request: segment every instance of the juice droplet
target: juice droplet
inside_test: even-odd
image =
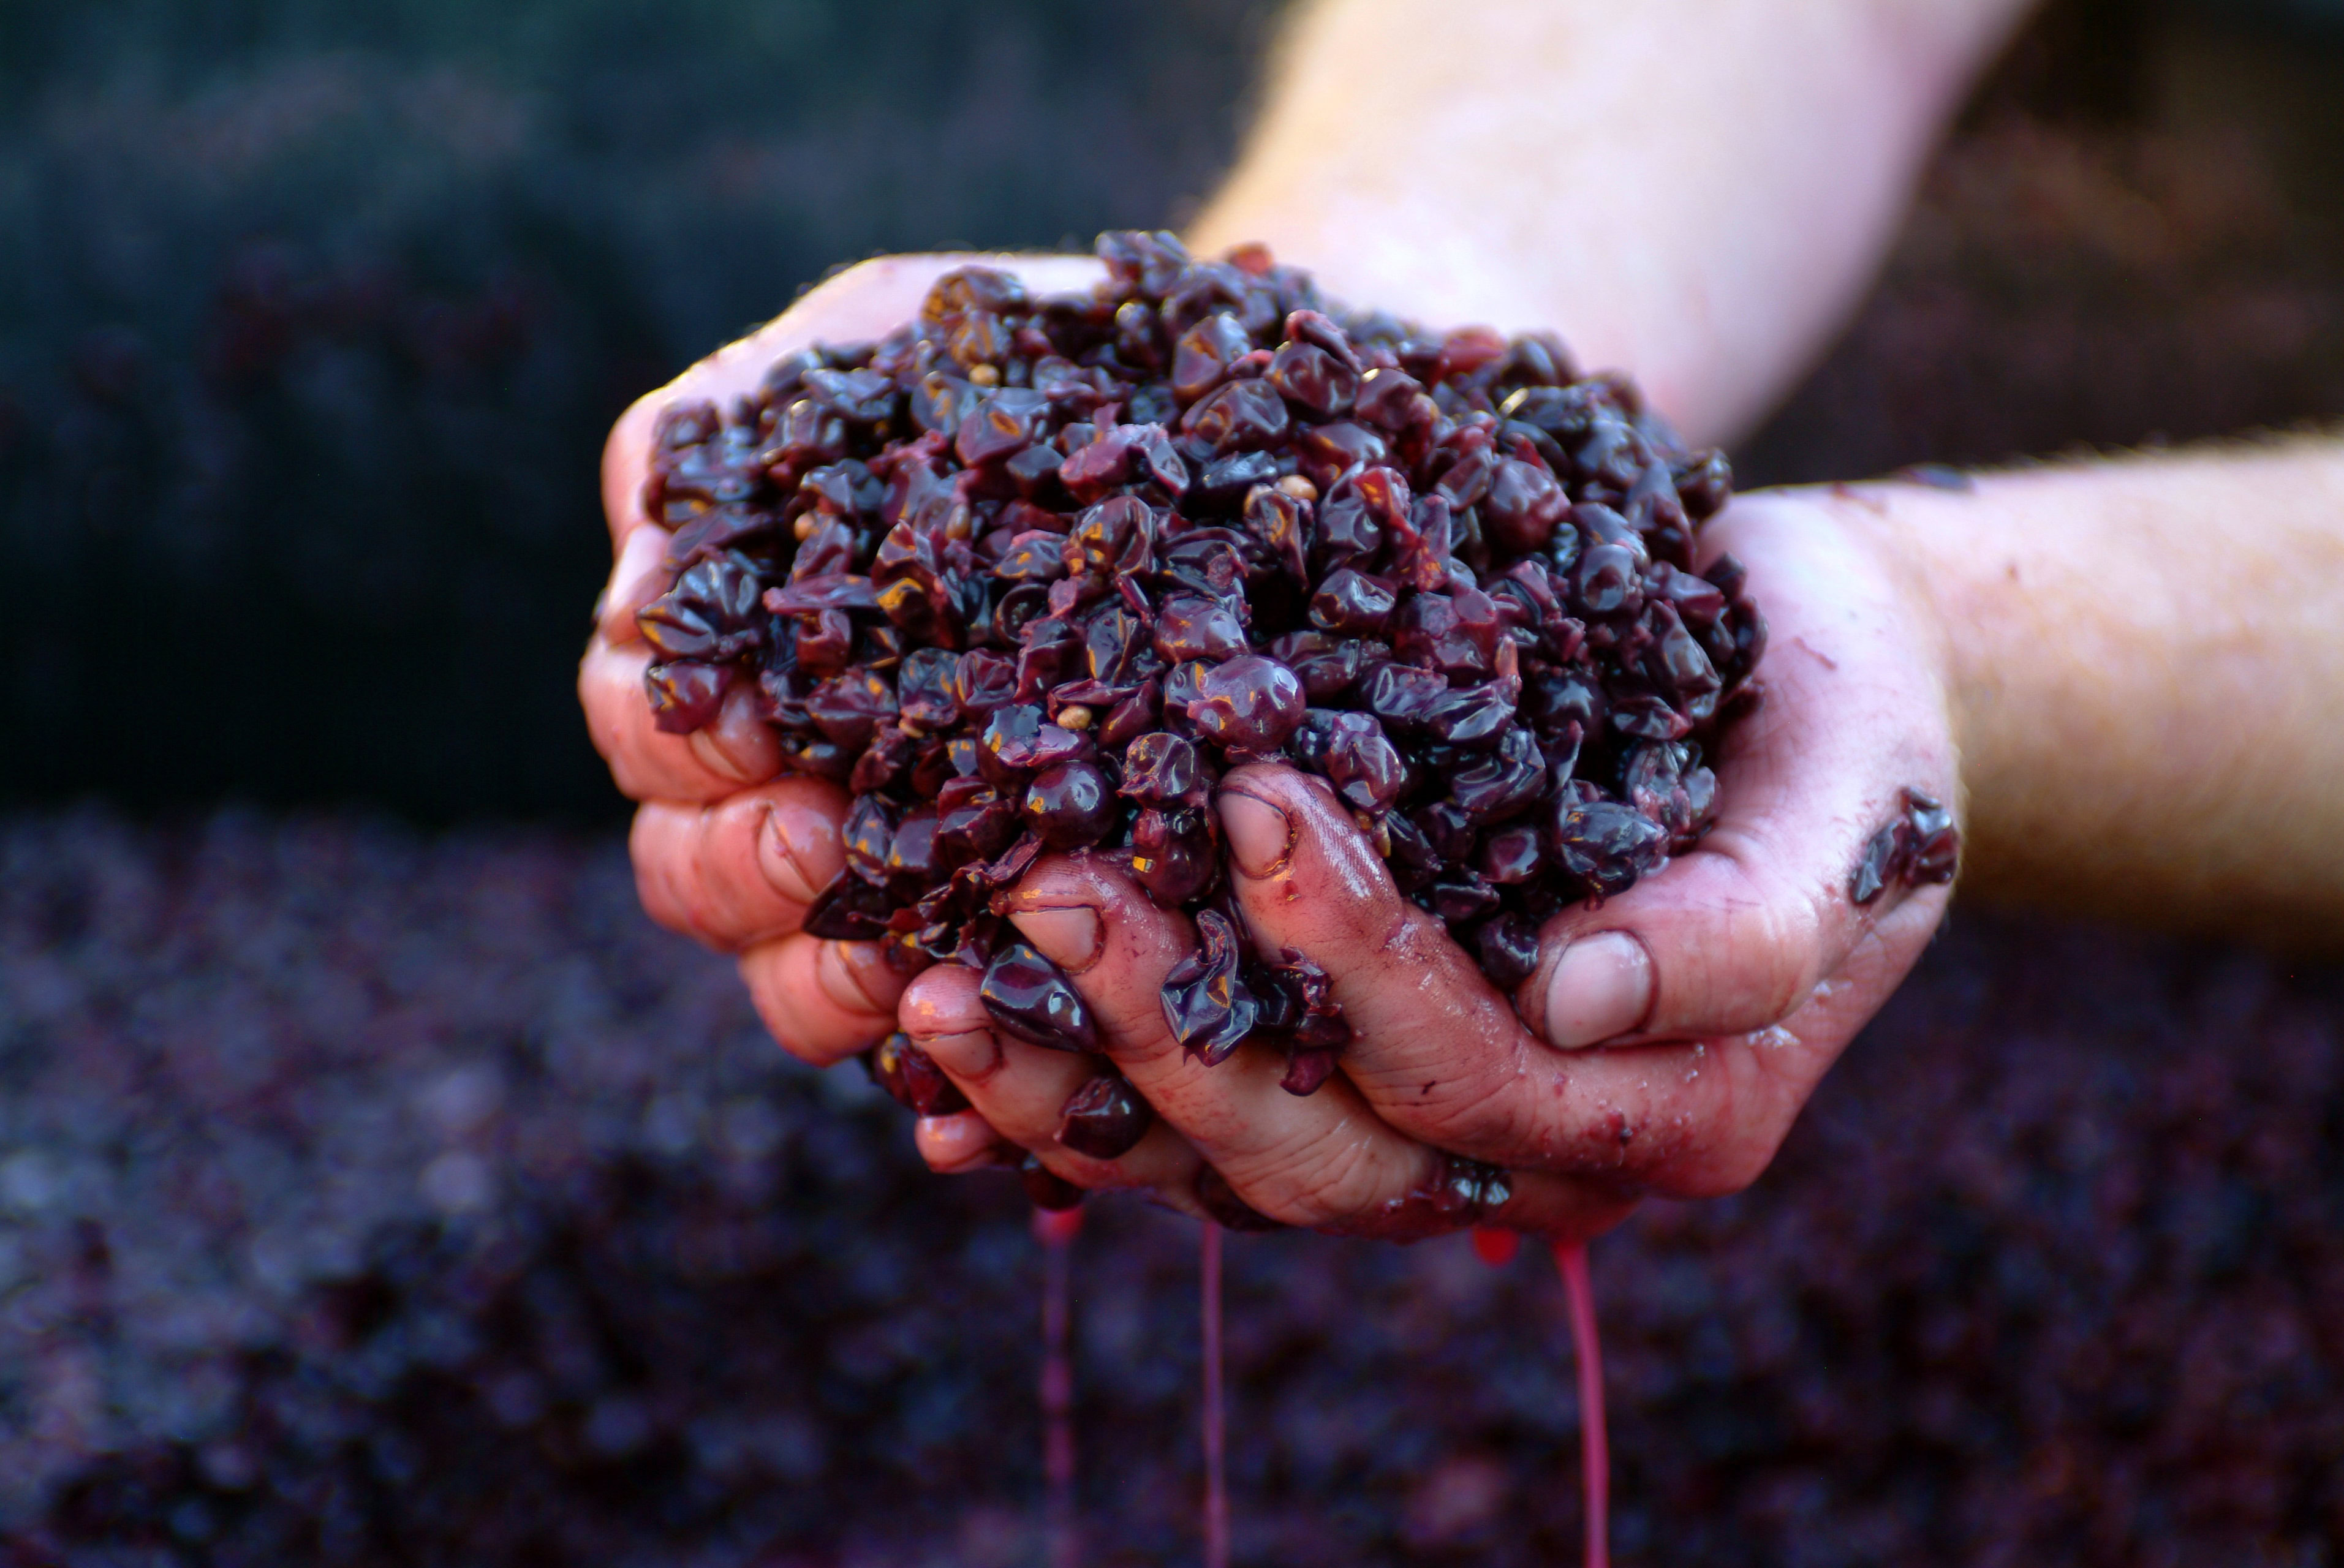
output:
[[[1521,1241],[1520,1233],[1512,1231],[1490,1227],[1475,1227],[1470,1233],[1473,1249],[1477,1256],[1485,1263],[1494,1267],[1502,1267],[1511,1262],[1518,1253]]]

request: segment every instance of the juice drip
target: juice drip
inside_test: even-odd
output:
[[[1044,1250],[1043,1362],[1038,1391],[1045,1423],[1043,1464],[1046,1486],[1044,1525],[1045,1559],[1047,1568],[1076,1568],[1080,1552],[1074,1493],[1075,1452],[1072,1426],[1073,1375],[1069,1347],[1069,1284],[1071,1244],[1080,1229],[1080,1209],[1054,1211],[1036,1210],[1033,1229]]]
[[[1600,1348],[1584,1242],[1557,1243],[1552,1250],[1566,1290],[1582,1423],[1581,1466],[1586,1528],[1584,1559],[1587,1568],[1608,1568],[1608,1514],[1609,1463]]]
[[[1205,1224],[1202,1246],[1201,1289],[1204,1390],[1203,1432],[1206,1474],[1205,1519],[1205,1568],[1228,1568],[1228,1513],[1226,1483],[1221,1293],[1222,1228],[1208,1220]]]

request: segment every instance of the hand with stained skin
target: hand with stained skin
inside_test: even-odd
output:
[[[780,317],[635,403],[615,425],[604,449],[601,488],[615,561],[580,669],[579,690],[593,740],[622,792],[640,803],[629,842],[641,899],[654,920],[734,954],[763,1021],[786,1050],[819,1067],[857,1053],[891,1030],[904,978],[871,944],[819,940],[800,930],[806,907],[844,864],[840,832],[849,799],[835,784],[785,775],[774,734],[756,711],[753,688],[736,684],[714,723],[685,736],[656,728],[642,681],[653,655],[636,625],[636,611],[666,589],[672,574],[662,567],[669,534],[644,515],[642,498],[653,429],[665,408],[702,400],[724,404],[753,392],[773,362],[808,345],[873,339],[913,317],[937,276],[975,261],[1013,266],[1038,290],[1088,286],[1098,266],[1086,257],[892,256],[858,265],[813,290]]]
[[[1286,1223],[1396,1236],[1452,1227],[1470,1216],[1430,1214],[1422,1199],[1445,1151],[1508,1169],[1512,1197],[1481,1221],[1560,1238],[1588,1235],[1617,1221],[1639,1195],[1707,1196],[1742,1189],[1763,1171],[1823,1074],[1911,968],[1943,915],[1949,890],[1897,883],[1859,906],[1850,882],[1870,840],[1902,814],[1904,790],[1955,800],[1959,790],[1939,628],[1896,561],[1811,496],[1790,492],[1744,498],[1712,526],[1706,548],[1735,552],[1773,628],[1761,707],[1730,732],[1718,762],[1721,817],[1700,845],[1609,903],[1560,913],[1543,930],[1540,966],[1509,999],[1431,917],[1401,896],[1368,838],[1324,782],[1276,764],[1233,769],[1215,801],[1238,903],[1258,947],[1298,949],[1326,969],[1355,1033],[1337,1077],[1307,1100],[1280,1091],[1281,1057],[1252,1044],[1213,1069],[1182,1056],[1157,1001],[1164,975],[1194,940],[1186,918],[1159,910],[1111,865],[1081,857],[1043,862],[1018,886],[1007,909],[1027,940],[1067,970],[1098,1019],[1106,1050],[1170,1126],[1257,1211]],[[975,1111],[922,1123],[921,1147],[938,1169],[963,1169],[1004,1136],[1081,1186],[1147,1186],[1186,1207],[1193,1171],[1161,1129],[1120,1161],[1090,1161],[1054,1143],[1060,1104],[1091,1072],[1086,1059],[1025,1044],[991,1026],[970,970],[943,967],[915,980],[902,1000],[902,1025],[967,1092]]]
[[[1090,1161],[1054,1142],[1059,1108],[1094,1066],[995,1031],[966,970],[933,970],[910,987],[873,945],[819,940],[799,930],[807,904],[842,867],[843,790],[790,775],[747,690],[736,689],[715,724],[685,737],[657,730],[642,684],[651,657],[633,614],[665,587],[665,532],[642,515],[641,496],[652,425],[671,404],[744,396],[773,360],[806,344],[874,337],[912,314],[935,276],[974,257],[927,256],[869,262],[822,286],[781,318],[635,405],[611,433],[603,470],[615,564],[580,676],[593,739],[639,809],[631,845],[644,907],[662,923],[734,953],[765,1023],[792,1054],[825,1067],[867,1047],[900,1020],[970,1096],[974,1110],[921,1123],[919,1147],[937,1169],[967,1170],[1024,1147],[1079,1184],[1140,1186],[1192,1210],[1199,1166],[1207,1161],[1248,1205],[1279,1221],[1388,1235],[1424,1234],[1472,1217],[1430,1202],[1448,1151],[1510,1169],[1510,1196],[1489,1221],[1551,1235],[1587,1234],[1617,1220],[1638,1194],[1731,1191],[1761,1171],[1820,1074],[1910,966],[1945,904],[1935,889],[1857,910],[1846,896],[1847,872],[1904,787],[1951,799],[1955,772],[1935,630],[1891,560],[1798,495],[1745,498],[1710,528],[1709,546],[1736,550],[1774,628],[1765,706],[1735,734],[1720,763],[1723,819],[1703,845],[1622,898],[1550,922],[1541,967],[1509,1004],[1430,918],[1399,897],[1363,835],[1321,787],[1282,767],[1233,772],[1216,804],[1242,908],[1258,941],[1302,950],[1327,969],[1357,1035],[1338,1079],[1305,1101],[1278,1089],[1282,1065],[1257,1047],[1212,1070],[1182,1057],[1157,1000],[1165,972],[1193,943],[1192,929],[1103,862],[1046,860],[1017,890],[1014,920],[1070,970],[1104,1023],[1106,1049],[1164,1123],[1117,1161]],[[1044,257],[1014,262],[1036,288],[1079,287],[1096,275],[1087,258]]]

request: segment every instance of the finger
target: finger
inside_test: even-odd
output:
[[[1554,1105],[1553,1167],[1616,1184],[1619,1190],[1687,1198],[1721,1196],[1743,1190],[1765,1170],[1820,1080],[1911,964],[1910,953],[1934,929],[1937,917],[1928,900],[1916,897],[1860,937],[1842,972],[1787,1018],[1756,1031],[1704,1041],[1629,1045],[1600,1050],[1551,1054],[1552,1070],[1534,1078],[1531,1092]]]
[[[598,635],[591,642],[580,667],[579,693],[594,746],[609,765],[621,792],[634,799],[713,800],[774,778],[782,769],[782,754],[773,731],[758,710],[755,689],[744,682],[733,685],[714,721],[685,736],[657,729],[644,692],[643,676],[652,658],[646,644],[615,648]]]
[[[919,1118],[914,1126],[915,1147],[930,1169],[941,1174],[957,1174],[1000,1166],[1013,1157],[1014,1145],[1005,1141],[976,1111],[969,1110],[947,1115]]]
[[[1297,950],[1323,968],[1354,1035],[1342,1058],[1342,1070],[1375,1113],[1402,1133],[1447,1151],[1511,1168],[1556,1169],[1575,1133],[1556,1094],[1562,1056],[1529,1034],[1511,1007],[1435,918],[1401,896],[1374,848],[1324,783],[1283,765],[1253,764],[1227,774],[1216,800],[1238,903],[1261,946]]]
[[[652,800],[637,809],[629,842],[642,902],[656,922],[729,951],[799,929],[806,908],[844,866],[841,828],[849,801],[844,791],[825,780],[791,775],[709,805]]]
[[[1043,1049],[996,1030],[979,997],[981,975],[967,967],[949,963],[928,969],[914,980],[898,1009],[898,1023],[962,1091],[973,1107],[1001,1137],[1036,1155],[1055,1172],[1086,1189],[1150,1187],[1185,1202],[1200,1163],[1195,1151],[1170,1127],[1157,1120],[1135,1147],[1112,1161],[1087,1157],[1056,1142],[1066,1103],[1104,1065],[1092,1056]]]
[[[631,533],[647,521],[642,503],[652,437],[660,415],[675,404],[710,400],[725,408],[759,389],[768,367],[786,355],[816,344],[875,338],[914,317],[935,279],[959,266],[982,264],[1015,272],[1036,293],[1085,288],[1100,276],[1100,264],[1087,256],[995,253],[941,253],[877,258],[859,264],[820,284],[773,321],[700,361],[672,382],[638,400],[616,421],[603,449],[601,491],[615,554],[622,551]]]
[[[1297,948],[1324,967],[1355,1034],[1342,1064],[1375,1111],[1400,1131],[1443,1149],[1506,1166],[1596,1178],[1601,1195],[1648,1189],[1687,1193],[1734,1191],[1762,1170],[1821,1074],[1909,965],[1942,906],[1943,889],[1899,907],[1789,1031],[1701,1043],[1565,1052],[1535,1037],[1434,919],[1400,898],[1366,839],[1319,783],[1284,767],[1251,766],[1228,774],[1217,801],[1240,904],[1261,942]]]
[[[648,525],[633,529],[615,556],[612,569],[595,608],[595,625],[605,641],[619,648],[642,640],[642,633],[635,613],[670,588],[672,577],[664,562],[670,535],[665,528]]]
[[[1774,632],[1761,671],[1767,700],[1729,733],[1719,769],[1720,819],[1700,846],[1601,908],[1571,910],[1548,923],[1542,964],[1520,992],[1525,1021],[1556,1044],[1574,1048],[1623,1036],[1685,1039],[1762,1030],[1802,1007],[1873,927],[1910,894],[1895,888],[1868,908],[1854,903],[1848,882],[1868,840],[1900,813],[1904,789],[1955,800],[1958,777],[1943,680],[1917,644],[1924,635],[1892,608],[1903,600],[1881,563],[1813,508],[1763,496],[1742,503],[1727,537],[1750,548],[1752,592],[1764,604]]]
[[[1743,1190],[1765,1170],[1823,1076],[1910,967],[1913,954],[1935,927],[1945,891],[1935,890],[1905,902],[1861,935],[1841,970],[1789,1016],[1759,1030],[1707,1040],[1617,1046],[1596,1051],[1548,1052],[1549,1071],[1532,1075],[1529,1096],[1552,1103],[1551,1167],[1631,1191],[1683,1198],[1717,1197]]]
[[[1638,1201],[1612,1183],[1544,1172],[1516,1171],[1508,1173],[1509,1201],[1490,1211],[1479,1223],[1538,1236],[1551,1241],[1586,1241],[1616,1227],[1632,1212]]]
[[[1130,879],[1096,859],[1059,857],[1038,863],[1008,900],[1010,918],[1028,941],[1066,971],[1096,1015],[1103,1043],[1138,1091],[1256,1210],[1285,1223],[1311,1226],[1342,1223],[1403,1202],[1432,1182],[1438,1157],[1381,1123],[1339,1074],[1308,1097],[1295,1097],[1278,1086],[1286,1066],[1277,1052],[1249,1044],[1210,1068],[1186,1054],[1166,1021],[1160,998],[1166,974],[1195,944],[1188,920],[1156,906]]]
[[[896,1006],[906,982],[875,944],[821,940],[798,932],[753,945],[742,954],[737,966],[762,1021],[785,1051],[813,1065],[824,1068],[867,1048],[894,1030]]]

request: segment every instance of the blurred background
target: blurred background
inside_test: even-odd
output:
[[[932,1181],[910,1157],[905,1119],[854,1079],[799,1072],[763,1041],[723,962],[646,928],[625,875],[621,803],[585,741],[570,681],[607,558],[594,485],[601,434],[625,404],[841,264],[891,248],[1081,245],[1099,227],[1178,222],[1230,157],[1279,6],[1266,0],[512,0],[493,7],[433,0],[0,0],[0,732],[13,737],[0,772],[0,1563],[1017,1563],[1036,1560],[1035,1259],[1009,1183]],[[1965,910],[1752,1193],[1695,1209],[1660,1205],[1596,1251],[1613,1372],[1622,1561],[2329,1564],[2344,1551],[2344,988],[2333,968]],[[2344,8],[2320,0],[2056,0],[2013,47],[1939,155],[1876,289],[1826,361],[1736,461],[1750,485],[2185,440],[2344,417]],[[1549,1280],[1481,1269],[1457,1241],[1399,1251],[1282,1236],[1235,1246],[1231,1306],[1239,1560],[1557,1562],[1573,1551],[1575,1419]],[[1152,1211],[1100,1206],[1076,1274],[1087,1561],[1153,1564],[1194,1557],[1192,1234]]]

